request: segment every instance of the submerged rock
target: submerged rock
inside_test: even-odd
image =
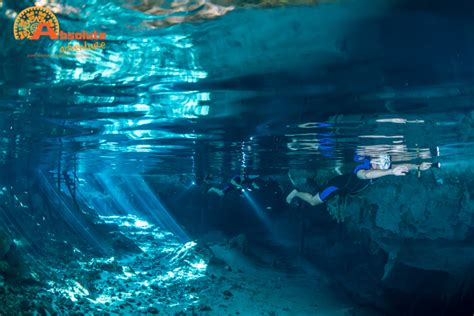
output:
[[[1,260],[0,263],[0,274],[6,274],[8,272],[9,268],[9,264],[5,261]]]
[[[232,297],[233,295],[229,290],[225,290],[223,293],[224,296],[228,297]]]
[[[210,306],[205,305],[202,305],[199,307],[199,311],[210,311],[212,310]]]
[[[229,248],[236,248],[240,250],[243,254],[248,254],[249,250],[248,240],[247,239],[246,235],[242,234],[240,234],[236,236],[229,240],[228,244]]]
[[[114,251],[118,254],[138,253],[142,253],[143,251],[130,239],[122,234],[118,232],[114,232],[113,234],[112,232],[112,239]]]
[[[11,247],[13,242],[12,238],[5,232],[1,230],[0,231],[0,259],[4,257],[7,254]]]
[[[377,301],[378,289],[389,289],[390,293],[396,291],[397,295],[415,295],[436,301],[441,297],[454,294],[462,284],[466,283],[465,276],[470,274],[474,260],[474,248],[472,244],[474,227],[474,202],[468,189],[474,186],[472,172],[465,170],[462,177],[452,172],[443,174],[443,170],[430,170],[418,178],[413,175],[408,175],[402,179],[395,178],[379,179],[376,184],[357,196],[331,199],[327,205],[329,213],[346,236],[333,238],[339,242],[331,241],[331,257],[327,257],[329,269],[335,273],[344,286],[368,301]],[[365,287],[353,280],[359,279],[370,280]],[[435,174],[444,176],[444,184],[440,186]],[[336,263],[347,261],[347,257],[352,259],[350,264],[342,266]],[[319,243],[313,247],[322,247]],[[473,285],[468,282],[466,288]],[[333,245],[340,245],[337,249]]]
[[[158,314],[159,312],[159,310],[155,307],[149,307],[147,310],[148,313],[153,314]]]
[[[94,262],[93,267],[101,271],[105,271],[112,272],[121,273],[122,271],[123,270],[121,265],[115,260],[106,260],[102,261],[98,261]]]

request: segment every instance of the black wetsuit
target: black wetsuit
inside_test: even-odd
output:
[[[372,183],[372,180],[364,180],[357,177],[357,172],[361,170],[370,170],[371,168],[369,159],[363,159],[358,166],[354,169],[352,173],[343,175],[337,176],[328,181],[328,182],[322,190],[320,190],[319,196],[321,200],[325,202],[336,195],[350,195],[359,192],[365,188]]]

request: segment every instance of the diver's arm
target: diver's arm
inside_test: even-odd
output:
[[[231,181],[231,184],[238,189],[241,189],[242,187],[241,185],[237,183],[233,178]]]
[[[367,170],[359,170],[357,173],[357,177],[364,180],[375,179],[386,176],[390,175],[399,176],[405,176],[409,169],[408,167],[403,165],[399,165],[391,169],[383,170],[373,170],[375,169]]]

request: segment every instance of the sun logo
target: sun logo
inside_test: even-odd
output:
[[[41,36],[47,35],[52,39],[58,39],[59,30],[59,24],[57,19],[53,12],[46,8],[33,6],[25,9],[19,13],[14,22],[13,34],[16,40],[22,40],[26,39],[33,40],[37,40]]]

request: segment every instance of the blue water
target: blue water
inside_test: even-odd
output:
[[[380,191],[370,191],[366,202],[347,207],[362,218],[344,225],[324,216],[315,232],[306,228],[314,245],[332,245],[336,248],[322,254],[329,261],[318,264],[331,266],[332,250],[339,251],[332,232],[344,231],[339,237],[349,244],[354,228],[371,231],[370,237],[382,250],[370,254],[374,264],[389,269],[394,252],[400,253],[394,273],[410,277],[412,267],[437,272],[438,265],[420,264],[412,249],[402,252],[398,243],[406,238],[443,244],[444,240],[469,243],[472,239],[472,158],[474,154],[473,110],[474,46],[474,7],[469,1],[377,0],[286,2],[177,1],[81,0],[36,1],[36,5],[48,7],[57,15],[61,29],[107,32],[106,48],[80,56],[38,58],[27,55],[59,53],[62,42],[43,38],[38,41],[16,41],[11,31],[16,14],[34,2],[0,0],[0,125],[0,158],[2,186],[27,193],[29,204],[39,208],[30,185],[38,185],[44,201],[57,200],[56,209],[65,209],[45,222],[60,219],[88,244],[106,253],[116,246],[105,244],[87,226],[100,219],[84,220],[72,210],[82,204],[126,232],[132,240],[149,246],[149,240],[134,231],[140,225],[157,236],[159,228],[173,234],[178,259],[182,246],[202,237],[203,231],[221,230],[228,234],[253,233],[272,244],[298,249],[298,237],[286,237],[299,229],[298,222],[278,223],[273,214],[293,214],[283,199],[290,187],[288,173],[316,181],[353,170],[355,154],[370,157],[389,152],[393,163],[441,162],[440,170],[430,170],[429,175],[410,178],[408,187],[387,179]],[[231,177],[242,172],[262,176],[278,189],[263,196],[251,191],[218,200],[201,187],[203,177],[213,174],[213,185],[224,186]],[[362,303],[393,314],[401,312],[377,296],[374,303],[363,294],[364,289],[351,287],[358,279],[348,272],[334,278],[362,297]],[[20,223],[36,221],[34,212],[24,218],[6,214],[13,204],[4,205],[2,230],[33,238]],[[362,251],[356,255],[345,253],[335,260],[341,263],[372,249],[359,234]],[[380,285],[388,292],[405,287],[410,281],[388,281]],[[374,205],[378,215],[374,215],[377,230],[362,220]],[[462,274],[446,268],[458,283],[469,270],[463,262]],[[387,212],[410,224],[388,223]],[[312,213],[299,203],[296,208],[303,219]],[[446,218],[439,214],[458,207],[460,212]],[[396,239],[397,246],[386,246],[385,238]],[[389,302],[405,299],[392,293]],[[216,210],[233,209],[227,216]],[[312,233],[326,239],[314,241]],[[400,209],[389,209],[399,202]],[[424,199],[422,204],[409,201]],[[420,198],[409,195],[417,191]],[[443,221],[448,227],[436,226]],[[302,308],[300,315],[310,313]],[[418,304],[411,311],[420,311]]]

